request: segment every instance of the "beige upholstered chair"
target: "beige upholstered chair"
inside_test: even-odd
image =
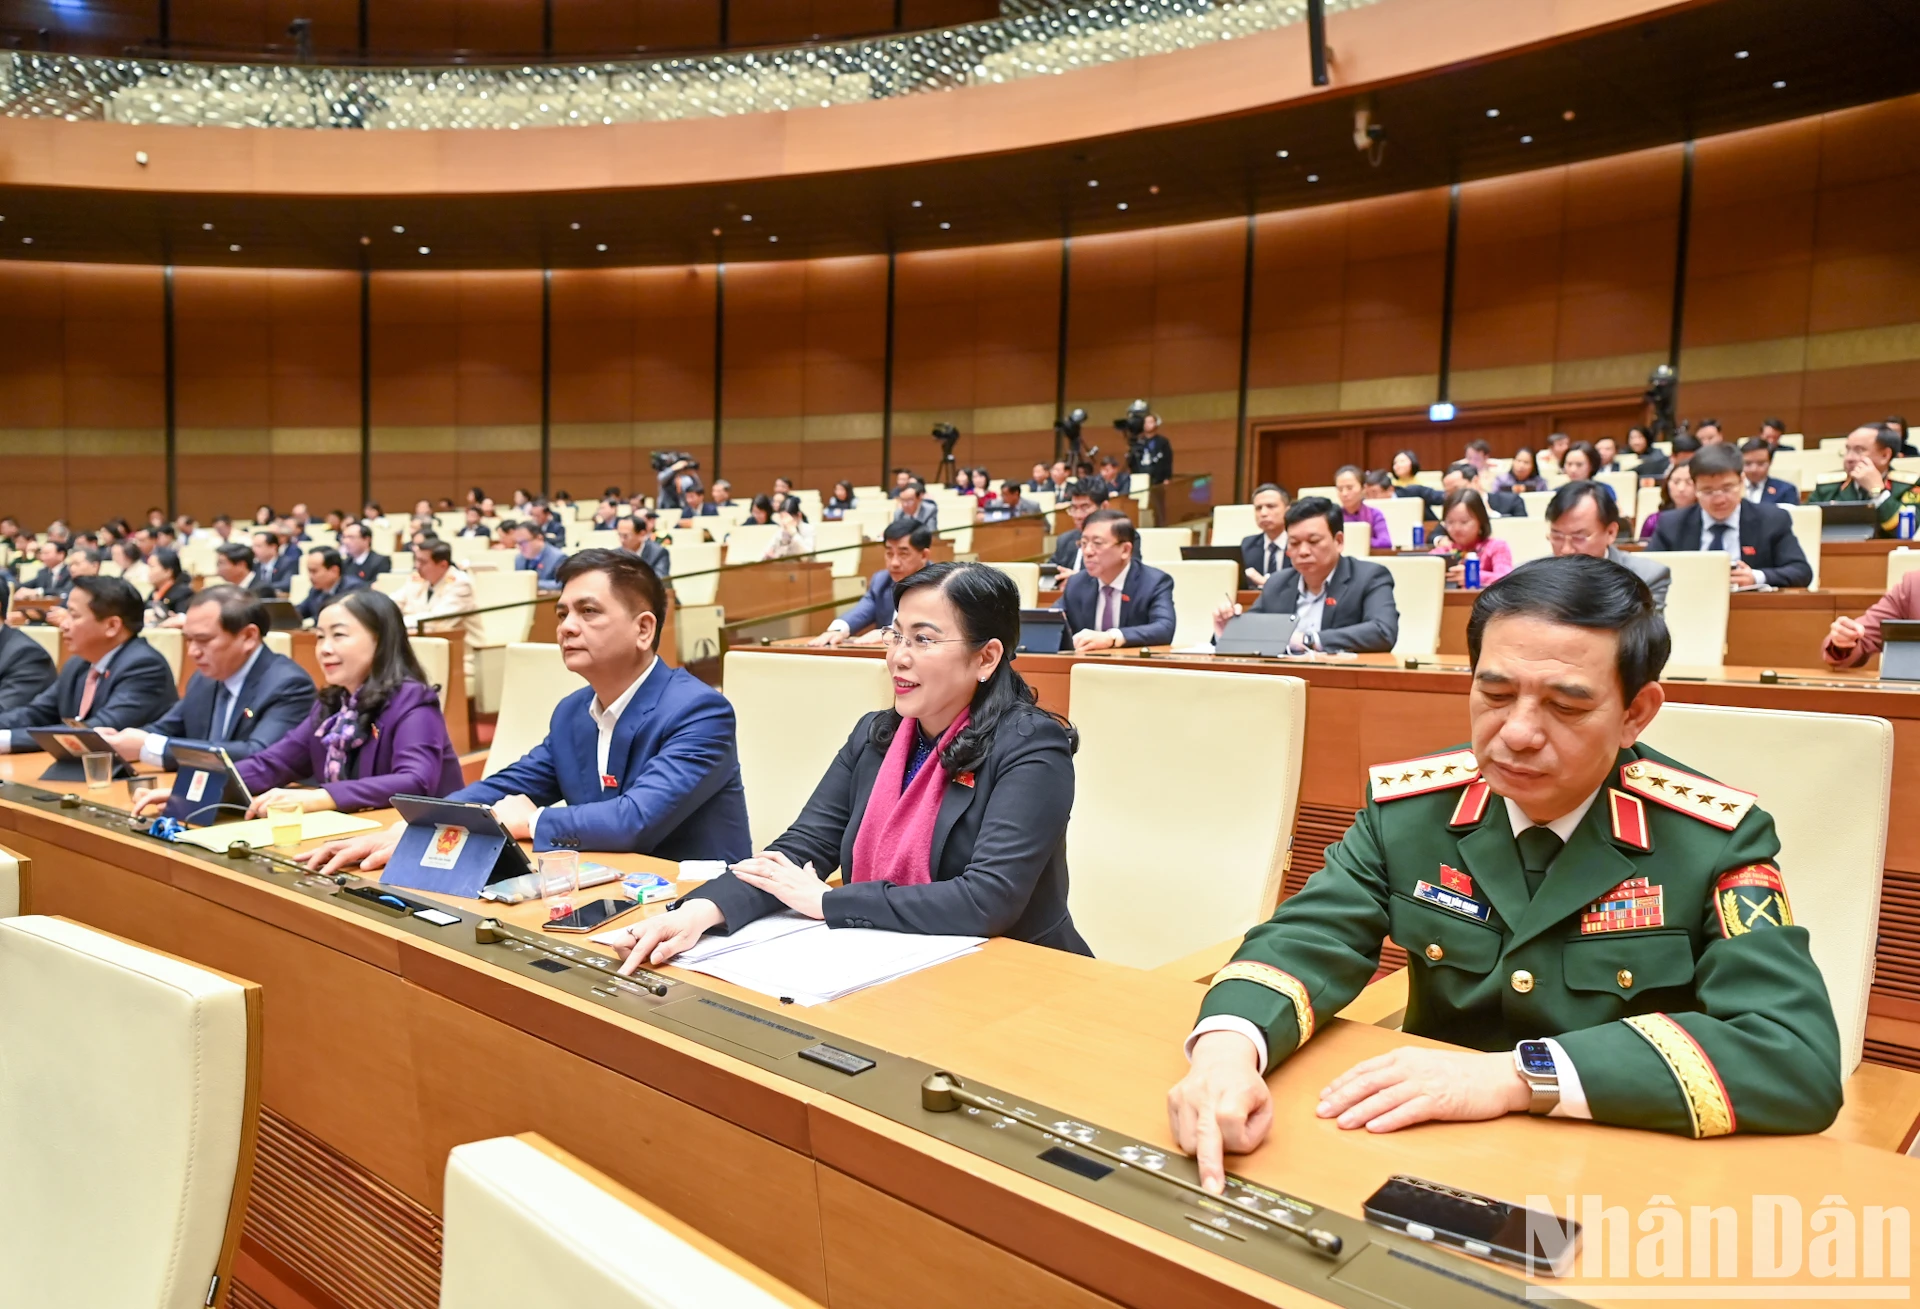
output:
[[[992,562],[986,566],[1006,574],[1013,579],[1020,592],[1020,604],[1022,608],[1038,608],[1039,564],[1030,562],[1024,563]]]
[[[1504,517],[1492,520],[1492,537],[1507,542],[1515,566],[1552,554],[1544,517]]]
[[[753,849],[758,850],[791,826],[862,714],[892,706],[892,687],[884,660],[860,657],[808,658],[785,654],[734,650],[724,656],[722,688],[735,710],[738,754],[747,801]]]
[[[1384,556],[1371,560],[1387,568],[1394,576],[1394,596],[1399,615],[1398,635],[1392,653],[1398,656],[1431,657],[1438,653],[1443,612],[1446,563],[1440,556],[1407,557]]]
[[[11,1305],[111,1309],[191,1309],[224,1290],[238,1240],[251,1171],[260,1080],[260,988],[59,918],[28,916],[0,920],[0,1179],[0,1301]]]
[[[1317,486],[1301,486],[1293,497],[1295,502],[1309,497],[1318,496],[1333,501],[1337,506],[1338,502],[1337,489],[1331,485],[1319,485]]]
[[[1795,920],[1810,932],[1812,953],[1825,978],[1841,1039],[1843,1075],[1850,1075],[1861,1059],[1874,963],[1889,811],[1895,736],[1890,722],[1877,718],[1668,703],[1643,735],[1644,741],[1701,774],[1751,792],[1774,819],[1781,844],[1780,864]],[[1792,759],[1791,771],[1783,771],[1779,762]]]
[[[671,583],[682,605],[712,605],[716,596],[723,549],[722,545],[689,540],[667,545],[671,566]]]
[[[1556,493],[1550,490],[1519,493],[1526,508],[1528,517],[1545,521],[1546,507]],[[1620,501],[1623,504],[1631,504],[1631,498]]]
[[[590,548],[617,550],[621,548],[617,530],[602,530],[588,531],[577,525],[569,531],[570,544],[567,548],[571,553]]]
[[[1665,615],[1672,641],[1671,666],[1687,668],[1713,668],[1724,664],[1730,597],[1730,560],[1724,553],[1699,551],[1647,551],[1641,557],[1667,564],[1672,575]]]
[[[532,1306],[578,1305],[609,1309],[792,1309],[813,1303],[671,1215],[534,1134],[472,1142],[452,1149],[445,1175],[445,1226],[439,1309],[528,1309]]]
[[[1258,530],[1253,504],[1216,505],[1212,512],[1209,540],[1212,545],[1237,545],[1247,536]]]
[[[42,646],[58,665],[60,658],[60,633],[58,629],[45,625],[29,625],[19,629]]]
[[[182,679],[185,655],[184,648],[184,633],[182,629],[157,627],[142,630],[140,636],[166,660],[177,684]]]
[[[1371,552],[1371,522],[1362,522],[1345,523],[1342,532],[1342,552],[1346,557],[1367,559]]]
[[[1637,473],[1629,471],[1600,473],[1596,480],[1612,488],[1615,492],[1617,504],[1624,506],[1633,504],[1638,488],[1639,477]]]
[[[1387,523],[1391,540],[1397,549],[1412,548],[1412,530],[1423,521],[1425,502],[1416,498],[1395,496],[1387,499],[1373,500],[1367,502],[1381,512]]]
[[[263,639],[263,643],[268,650],[285,657],[292,657],[293,643],[292,634],[287,631],[275,631],[267,633]]]
[[[1817,505],[1783,504],[1779,506],[1790,516],[1795,537],[1801,546],[1812,570],[1810,589],[1820,588],[1821,569],[1822,513]]]
[[[290,581],[287,598],[289,602],[297,605],[308,597],[311,592],[311,581],[303,564],[295,570]]]
[[[450,656],[449,643],[446,638],[416,635],[409,638],[410,645],[417,660],[420,664],[429,684],[436,688],[444,709],[450,678]]]
[[[411,579],[411,572],[404,573],[396,569],[376,576],[372,582],[372,589],[389,596],[397,594]]]
[[[503,648],[503,694],[493,737],[481,775],[490,776],[523,756],[546,737],[554,710],[562,699],[588,684],[582,677],[566,668],[556,643],[513,643]]]
[[[819,521],[817,513],[812,515],[815,539],[815,561],[829,563],[833,578],[849,578],[863,581],[860,570],[862,536],[858,524],[845,521]]]
[[[1230,600],[1236,595],[1241,570],[1232,562],[1221,560],[1181,561],[1153,565],[1173,578],[1176,628],[1171,645],[1177,648],[1208,642],[1213,635],[1212,616],[1223,600]]]
[[[513,604],[478,616],[485,636],[483,643],[469,642],[474,673],[469,689],[479,713],[497,713],[503,692],[504,654],[505,646],[526,641],[531,632],[538,589],[538,575],[532,570],[479,571],[471,575],[476,609]]]
[[[1920,550],[1902,546],[1890,551],[1887,558],[1887,568],[1886,585],[1888,590],[1892,589],[1907,572],[1920,567]]]
[[[21,858],[0,846],[0,918],[9,918],[20,913],[24,898],[24,873]]]
[[[1071,673],[1073,720],[1083,736],[1076,760],[1075,802],[1069,825],[1070,906],[1076,925],[1099,959],[1151,969],[1238,934],[1267,916],[1277,901],[1297,801],[1306,712],[1306,685],[1298,678],[1078,664]],[[1257,778],[1251,786],[1226,784],[1232,779]]]
[[[1193,532],[1187,527],[1154,527],[1137,529],[1138,534],[1137,557],[1150,564],[1157,566],[1165,562],[1177,562],[1181,560],[1181,548],[1193,544]]]
[[[781,531],[777,524],[742,523],[728,531],[725,542],[725,563],[731,567],[760,561],[771,543]]]

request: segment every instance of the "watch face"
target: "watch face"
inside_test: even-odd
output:
[[[1526,1041],[1519,1044],[1518,1050],[1522,1066],[1528,1073],[1544,1076],[1556,1076],[1557,1068],[1548,1045],[1542,1041]]]

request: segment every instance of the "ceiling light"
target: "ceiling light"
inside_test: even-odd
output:
[[[405,230],[405,227],[401,225],[394,225],[391,230],[396,234],[404,234]]]
[[[1736,51],[1734,57],[1738,60],[1743,60],[1749,57],[1750,52],[1745,50]]]
[[[581,224],[577,221],[570,224],[570,229],[576,231],[580,230]]]
[[[359,239],[359,243],[363,246],[368,246],[371,242],[370,236],[362,235]]]
[[[1317,183],[1319,179],[1319,174],[1307,174],[1306,181],[1310,183]]]
[[[210,222],[203,222],[202,227],[202,231],[210,231],[214,230],[214,224]]]
[[[1520,138],[1520,144],[1531,144],[1533,140],[1532,135],[1522,135]]]
[[[1100,183],[1096,180],[1089,180],[1088,183],[1089,188],[1097,188]]]
[[[430,254],[430,247],[424,246],[420,246],[418,249],[418,253],[422,256]]]
[[[754,220],[751,214],[742,214],[742,221],[750,223]]]
[[[24,237],[22,240],[22,244],[30,245],[34,242],[32,237]]]
[[[916,199],[911,202],[911,206],[915,208],[921,208],[923,201]]]
[[[1489,108],[1486,112],[1486,117],[1491,119],[1500,117],[1500,111],[1496,108]]]
[[[1787,84],[1784,80],[1775,80],[1772,84],[1773,89],[1779,90],[1785,88]]]
[[[1575,119],[1576,115],[1575,110],[1569,109],[1562,112],[1562,120],[1570,122]]]
[[[604,253],[608,249],[607,245],[603,243],[596,244],[596,251]]]
[[[1157,184],[1149,186],[1149,191],[1150,195],[1158,195],[1160,192],[1160,188]]]
[[[1276,158],[1286,159],[1290,156],[1290,152],[1284,148],[1276,152]]]
[[[716,227],[711,230],[711,235],[715,237],[720,237],[723,233],[721,228]]]
[[[948,221],[944,221],[940,223],[940,230],[950,230],[952,224]]]
[[[1117,204],[1117,209],[1123,211],[1128,210],[1128,204],[1125,202],[1121,202]]]
[[[230,244],[229,248],[230,252],[239,252],[241,248],[239,244],[235,243],[236,244]]]
[[[770,235],[768,239],[770,243],[776,243],[779,239],[777,235]]]

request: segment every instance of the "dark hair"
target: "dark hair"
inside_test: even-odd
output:
[[[1491,522],[1483,497],[1473,488],[1463,486],[1449,492],[1443,500],[1439,515],[1443,523],[1446,516],[1455,506],[1464,507],[1476,521],[1480,540],[1485,541],[1491,538]]]
[[[1689,433],[1683,433],[1676,434],[1670,441],[1670,448],[1674,454],[1687,453],[1696,453],[1703,448],[1699,440]]]
[[[1333,475],[1333,479],[1336,483],[1339,477],[1349,473],[1364,484],[1364,478],[1363,471],[1357,465],[1347,464],[1337,468]]]
[[[1067,731],[1070,751],[1078,748],[1077,734],[1067,721],[1038,707],[1038,695],[1013,666],[1020,630],[1020,589],[1007,574],[983,563],[945,561],[929,565],[894,584],[895,615],[908,591],[933,586],[947,598],[959,616],[962,637],[974,651],[997,639],[1002,644],[1002,655],[992,674],[977,686],[970,703],[968,725],[957,734],[941,754],[939,762],[950,778],[982,766],[990,753],[996,732],[1008,714],[1021,710],[1048,714]],[[896,710],[888,709],[874,717],[869,740],[882,751],[891,743],[903,719]]]
[[[1886,423],[1871,424],[1875,434],[1876,443],[1888,450],[1895,456],[1900,456],[1903,444],[1901,434]]]
[[[1553,623],[1616,633],[1618,641],[1616,666],[1624,701],[1631,702],[1643,687],[1660,678],[1671,649],[1668,629],[1645,583],[1632,571],[1609,560],[1582,555],[1541,558],[1512,571],[1481,592],[1473,607],[1466,632],[1471,667],[1477,668],[1487,625],[1497,617],[1537,617]]]
[[[1108,523],[1112,525],[1112,533],[1116,543],[1121,544],[1134,545],[1137,541],[1137,532],[1133,523],[1126,515],[1118,510],[1102,508],[1093,512],[1084,520],[1082,531],[1098,523]]]
[[[1635,425],[1628,428],[1624,438],[1630,451],[1632,447],[1632,439],[1636,433],[1646,441],[1648,449],[1651,450],[1653,445],[1653,439],[1651,431],[1643,425]]]
[[[775,507],[771,498],[768,494],[762,493],[755,496],[750,503],[750,511],[756,513],[763,513],[767,516],[765,521],[770,522],[775,511]]]
[[[265,522],[270,522],[278,516],[271,505],[263,503],[258,506],[253,520],[256,525]]]
[[[208,587],[194,594],[187,603],[186,611],[204,604],[215,604],[220,608],[219,626],[230,635],[238,635],[250,624],[263,637],[272,629],[271,620],[263,602],[256,596],[230,584],[222,584]]]
[[[1490,444],[1483,439],[1476,439],[1467,443],[1465,449],[1479,453],[1492,454],[1492,448]]]
[[[73,589],[88,593],[91,613],[99,621],[119,616],[128,635],[137,635],[143,626],[145,611],[144,602],[135,588],[124,579],[93,575],[74,579]]]
[[[1409,461],[1409,475],[1417,475],[1421,470],[1421,464],[1416,454],[1411,449],[1403,449],[1396,452],[1389,462],[1389,471],[1394,462],[1403,456]]]
[[[279,533],[270,527],[256,526],[251,534],[254,537],[267,537],[277,550],[282,546],[283,542]]]
[[[418,551],[424,551],[428,556],[430,561],[436,564],[448,564],[452,562],[452,549],[449,543],[436,537],[430,536],[416,544],[413,548]]]
[[[344,567],[344,558],[337,549],[326,546],[317,546],[309,549],[306,553],[308,559],[318,558],[324,568],[339,570]]]
[[[54,548],[64,557],[69,551],[69,546],[67,542],[48,537],[40,542],[40,546],[50,546]]]
[[[338,532],[343,535],[349,531],[354,531],[371,542],[371,530],[365,523],[357,519],[350,519],[343,522]]]
[[[1517,463],[1522,455],[1526,456],[1532,471],[1529,476],[1539,476],[1538,463],[1534,450],[1526,445],[1517,448],[1509,464],[1509,474],[1512,470],[1512,465]]]
[[[250,547],[236,542],[228,542],[217,548],[215,554],[231,563],[238,564],[251,569],[255,559]]]
[[[1345,524],[1344,512],[1339,504],[1323,496],[1306,496],[1292,503],[1285,512],[1283,521],[1286,528],[1315,519],[1323,519],[1335,540],[1342,539]]]
[[[793,495],[787,495],[779,507],[780,513],[796,516],[801,521],[807,521],[803,511],[802,504],[799,498]]]
[[[1480,469],[1468,462],[1463,460],[1451,463],[1445,470],[1446,473],[1457,475],[1468,480],[1478,479]]]
[[[1697,432],[1707,427],[1711,426],[1718,430],[1723,427],[1719,419],[1709,417],[1699,419],[1694,426],[1694,431]]]
[[[1273,492],[1279,494],[1282,500],[1290,503],[1291,498],[1285,489],[1276,483],[1266,482],[1255,487],[1249,500],[1265,492]]]
[[[1771,427],[1785,435],[1787,428],[1784,419],[1770,417],[1762,420],[1760,426],[1763,428]]]
[[[374,722],[395,691],[406,682],[429,684],[425,673],[412,650],[404,618],[395,602],[383,593],[370,589],[352,591],[332,601],[326,608],[342,606],[375,638],[375,649],[369,673],[356,698],[355,740]],[[346,689],[329,683],[320,689],[318,698],[324,708],[323,719],[339,711],[347,695]]]
[[[933,542],[933,532],[921,520],[910,518],[896,518],[887,525],[883,532],[883,541],[892,541],[904,538],[908,539],[912,548],[922,552],[930,550]]]
[[[855,499],[853,485],[850,481],[842,479],[834,483],[834,489],[836,493],[843,489],[847,492],[844,498],[850,502]],[[836,494],[833,498],[837,499],[842,498]]]
[[[655,571],[636,556],[617,550],[592,548],[573,553],[555,574],[562,587],[575,578],[590,572],[606,574],[610,588],[635,612],[650,611],[656,619],[654,639],[656,655],[663,629],[666,601],[663,585]]]
[[[1104,504],[1110,494],[1107,484],[1097,479],[1080,479],[1068,482],[1066,489],[1069,502],[1074,498],[1082,496],[1088,497],[1097,505]]]
[[[1742,443],[1739,448],[1742,454],[1753,453],[1765,453],[1771,462],[1773,448],[1765,439],[1756,436]]]
[[[1583,498],[1591,498],[1602,527],[1622,522],[1617,500],[1610,487],[1594,481],[1582,479],[1567,482],[1555,491],[1545,510],[1545,520],[1551,523],[1574,510]]]
[[[158,547],[148,557],[148,563],[157,563],[168,572],[176,584],[183,583],[190,583],[190,579],[180,561],[177,550],[165,547]]]
[[[1395,488],[1390,470],[1376,469],[1365,473],[1363,479],[1363,487],[1373,487],[1385,489],[1391,491]]]
[[[1601,470],[1602,461],[1596,448],[1592,442],[1582,440],[1572,444],[1559,462],[1564,473],[1567,461],[1576,453],[1584,454],[1589,462],[1589,475],[1597,475]]]
[[[1728,443],[1721,442],[1703,447],[1690,462],[1692,476],[1696,482],[1702,476],[1712,476],[1725,473],[1741,474],[1744,470],[1740,452]]]

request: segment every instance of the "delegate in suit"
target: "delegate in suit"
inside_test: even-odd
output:
[[[367,524],[362,522],[349,522],[340,528],[339,541],[345,571],[371,587],[377,578],[391,570],[391,559],[386,555],[373,551],[370,530]]]
[[[297,613],[309,624],[316,622],[322,610],[344,595],[368,587],[368,583],[347,570],[345,558],[331,547],[316,547],[305,552],[305,565],[310,584],[309,594],[296,605]]]
[[[38,642],[17,627],[0,626],[0,714],[30,703],[53,685],[58,673],[52,657]]]
[[[78,718],[97,728],[135,726],[157,719],[178,700],[176,679],[165,658],[138,637],[144,618],[144,602],[132,585],[120,578],[93,576],[76,578],[67,598],[67,644],[73,652],[52,684],[28,702],[0,714],[0,744],[0,753],[39,749],[22,728],[59,726],[67,718]]]
[[[1138,537],[1132,522],[1118,510],[1102,509],[1089,515],[1082,526],[1080,544],[1083,568],[1068,579],[1054,608],[1065,613],[1066,629],[1076,651],[1132,646],[1166,645],[1172,641],[1176,625],[1172,577],[1135,559]]]
[[[452,792],[451,800],[488,804],[515,838],[532,840],[536,850],[632,851],[670,859],[740,859],[750,853],[750,837],[736,746],[735,717],[729,701],[684,670],[667,666],[653,651],[666,601],[663,585],[650,568],[624,552],[595,548],[572,555],[562,571],[557,636],[564,662],[590,683],[558,704],[547,737],[521,759],[482,781]],[[353,862],[368,870],[384,865],[403,828],[397,825],[379,834],[328,843],[310,861],[329,872]]]
[[[142,726],[101,731],[118,754],[129,762],[144,762],[171,771],[178,767],[173,747],[180,743],[207,748],[219,746],[237,761],[272,745],[304,721],[316,700],[313,678],[292,660],[267,649],[262,642],[271,624],[259,598],[230,585],[219,585],[197,592],[186,610],[183,631],[185,650],[195,669],[180,700],[164,714]]]
[[[1302,649],[1363,653],[1391,651],[1397,639],[1399,621],[1392,573],[1382,565],[1344,556],[1342,550],[1343,510],[1328,498],[1313,496],[1297,501],[1284,512],[1287,548],[1280,570],[1268,578],[1250,612],[1296,615],[1293,642]],[[1230,599],[1214,612],[1215,639],[1239,610]]]
[[[1199,1152],[1204,1183],[1221,1186],[1221,1149],[1251,1150],[1265,1133],[1271,1109],[1264,1075],[1304,1044],[1372,978],[1384,936],[1404,947],[1411,959],[1405,1031],[1466,1049],[1403,1048],[1334,1077],[1317,1111],[1347,1129],[1392,1130],[1430,1119],[1479,1120],[1522,1111],[1709,1138],[1734,1132],[1816,1133],[1832,1122],[1842,1103],[1839,1035],[1806,928],[1794,924],[1773,823],[1752,795],[1709,779],[1636,741],[1664,700],[1658,681],[1671,643],[1643,582],[1607,560],[1577,555],[1531,562],[1480,594],[1469,622],[1471,746],[1368,769],[1369,802],[1315,875],[1247,938],[1210,985],[1188,1045],[1192,1068],[1168,1099],[1180,1147]]]
[[[983,564],[941,562],[915,573],[897,586],[899,610],[887,638],[887,661],[895,692],[893,709],[863,714],[794,823],[761,852],[610,943],[627,954],[625,970],[672,957],[710,931],[728,933],[783,907],[836,928],[1008,937],[1066,951],[1089,953],[1069,914],[1065,832],[1074,792],[1073,737],[1062,721],[1043,711],[1008,657],[1019,635],[1019,588],[1005,575]],[[837,868],[844,870],[843,886],[830,889],[824,881]]]
[[[1733,586],[1807,587],[1812,581],[1812,570],[1794,534],[1790,516],[1777,505],[1747,503],[1742,497],[1743,473],[1740,453],[1728,444],[1705,446],[1689,464],[1699,503],[1676,512],[1662,512],[1651,546],[1656,551],[1720,551],[1730,556]]]
[[[924,525],[912,519],[896,518],[883,532],[885,567],[873,574],[862,597],[845,615],[835,618],[824,632],[808,643],[816,646],[837,645],[853,637],[862,637],[862,645],[881,640],[880,633],[892,623],[895,612],[894,592],[897,584],[929,564],[934,533]]]
[[[1639,552],[1623,552],[1615,545],[1623,523],[1617,499],[1605,485],[1589,480],[1563,483],[1546,506],[1549,544],[1555,556],[1581,554],[1608,559],[1636,574],[1648,587],[1657,612],[1664,613],[1672,576],[1670,567]]]

